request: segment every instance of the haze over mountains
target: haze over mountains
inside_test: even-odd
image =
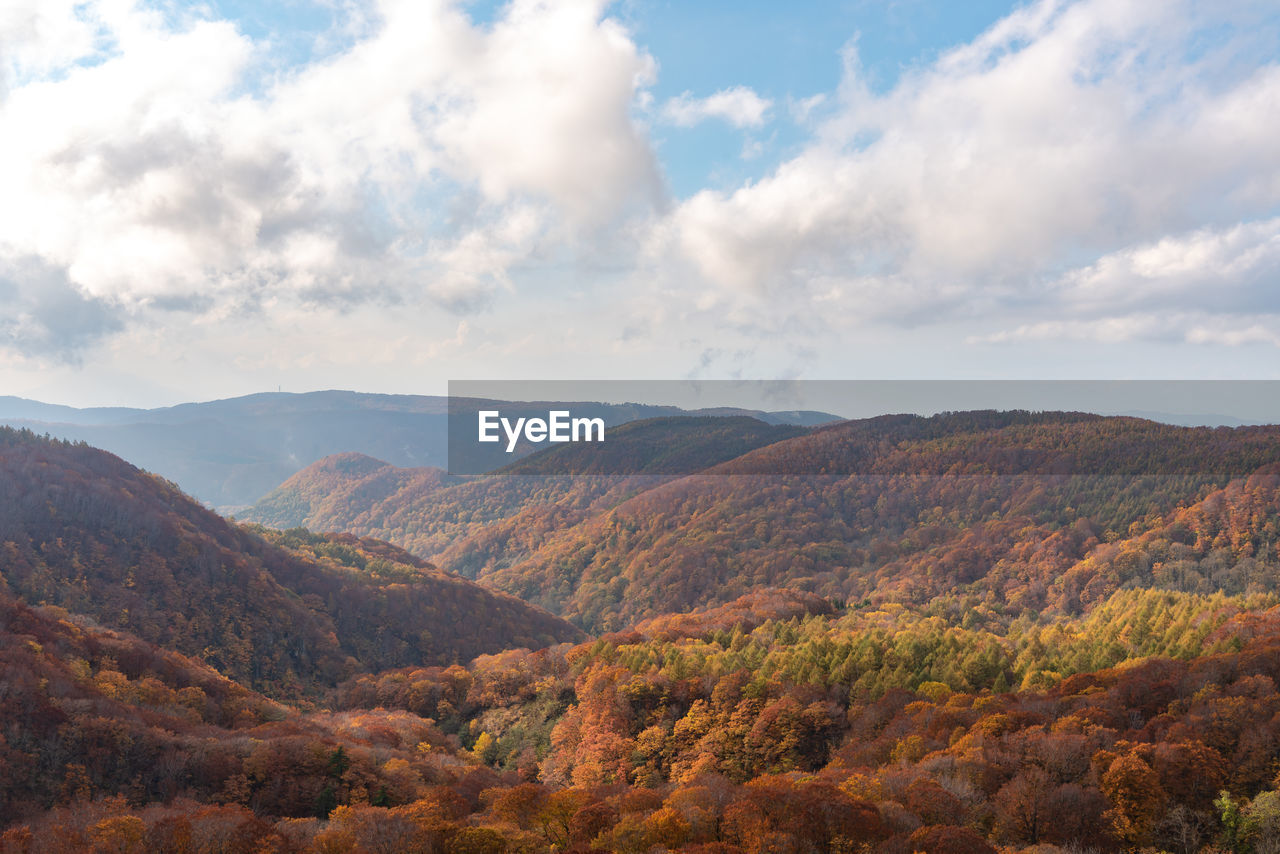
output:
[[[174,481],[188,493],[214,507],[235,508],[250,505],[294,473],[329,454],[349,452],[364,453],[399,466],[447,466],[448,399],[437,396],[367,394],[345,391],[324,391],[301,394],[270,393],[156,409],[111,407],[80,409],[0,396],[0,422],[69,440],[85,442],[118,455],[140,467]],[[609,426],[643,418],[687,414],[679,408],[633,404],[583,404],[579,414],[604,418]],[[721,409],[715,415],[749,414],[773,423],[810,425],[835,420],[835,415],[807,412],[768,413]],[[511,412],[546,412],[546,404],[532,404],[527,407],[511,406]],[[490,467],[507,463],[511,458],[499,452]]]
[[[233,513],[253,504],[305,466],[336,453],[360,453],[399,467],[448,467],[449,402],[444,396],[370,394],[344,391],[323,391],[306,393],[268,393],[154,409],[119,407],[77,408],[0,395],[0,424],[29,428],[36,433],[92,444],[177,483],[183,490],[211,506]],[[724,407],[689,410],[659,405],[574,403],[575,416],[602,417],[610,427],[637,420],[679,416],[750,417],[769,425],[809,428],[840,419],[830,413],[800,410],[765,411]],[[513,456],[503,453],[501,446],[486,447],[478,457],[466,460],[466,471],[486,471],[504,466],[538,449],[522,441]],[[1228,415],[1132,413],[1170,424],[1201,425],[1240,424],[1240,419]],[[545,414],[550,403],[503,404],[513,416]],[[672,471],[686,468],[678,456],[650,464]],[[722,444],[720,453],[727,454],[735,446]]]

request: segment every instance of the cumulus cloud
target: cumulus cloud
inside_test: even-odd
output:
[[[737,86],[722,90],[703,98],[697,98],[687,91],[665,103],[662,110],[663,117],[672,124],[683,127],[690,127],[709,119],[722,120],[737,128],[755,128],[764,125],[773,102],[762,97],[749,87]]]
[[[1204,228],[1111,252],[1090,264],[1064,273],[1039,292],[1037,311],[1060,319],[1021,324],[1011,329],[971,337],[974,342],[998,343],[1050,339],[1110,341],[1157,340],[1232,346],[1253,343],[1280,344],[1274,322],[1280,315],[1280,218],[1272,218],[1219,229]]]
[[[73,285],[64,270],[51,267],[37,258],[22,258],[0,263],[0,350],[10,358],[23,357],[52,362],[75,362],[83,348],[122,328],[125,319],[121,308],[108,301],[86,295]]]
[[[853,329],[897,330],[946,322],[976,343],[1042,339],[1274,344],[1280,219],[1280,74],[1273,3],[1120,0],[1041,0],[1018,9],[972,41],[902,74],[887,90],[872,90],[850,46],[837,90],[778,102],[807,137],[753,180],[669,202],[644,120],[688,126],[712,120],[751,130],[774,120],[775,103],[743,85],[648,106],[658,66],[601,0],[513,0],[480,25],[462,0],[371,0],[303,64],[289,65],[228,21],[135,0],[11,0],[0,7],[0,326],[0,347],[38,359],[69,358],[122,329],[157,328],[178,314],[206,325],[272,316],[295,326],[313,314],[335,327],[358,309],[410,329],[428,313],[437,329],[456,327],[458,319],[516,291],[523,301],[493,325],[519,329],[534,306],[557,318],[560,306],[537,300],[541,283],[568,278],[587,298],[576,321],[582,348],[610,336],[600,318],[617,318],[630,347],[654,329],[697,350],[731,350],[724,340],[810,342]]]
[[[600,224],[646,211],[661,198],[661,180],[645,134],[630,113],[653,76],[654,64],[597,0],[514,0],[490,26],[476,25],[456,3],[382,0],[349,46],[287,72],[272,71],[265,50],[226,21],[164,15],[137,2],[9,3],[0,15],[0,43],[8,88],[0,105],[0,127],[23,130],[0,134],[0,254],[21,277],[30,259],[65,273],[67,285],[84,300],[139,310],[182,304],[225,315],[282,301],[431,300],[455,310],[473,309],[509,281],[505,269],[546,242],[568,246]],[[90,338],[54,337],[70,346]]]
[[[1050,289],[1062,309],[1078,312],[1099,313],[1169,307],[1227,312],[1280,311],[1280,291],[1275,286],[1280,280],[1280,218],[1272,218],[1219,229],[1206,228],[1109,253],[1091,264],[1063,275]]]
[[[660,276],[702,282],[701,304],[718,301],[742,318],[826,317],[837,327],[880,321],[913,324],[935,319],[1059,311],[1064,300],[1099,316],[1128,314],[1158,301],[1212,312],[1271,303],[1267,260],[1251,256],[1246,246],[1273,238],[1280,183],[1280,69],[1265,42],[1276,34],[1263,2],[1220,5],[1103,0],[1062,3],[1046,0],[1016,11],[974,41],[904,75],[889,91],[875,93],[865,84],[855,50],[848,49],[843,80],[810,144],[765,177],[731,190],[702,190],[684,201],[653,230],[651,249]],[[1156,272],[1152,265],[1186,263],[1203,256],[1200,273]],[[1164,238],[1189,232],[1184,245]]]
[[[77,0],[12,0],[0,7],[0,98],[4,95],[10,85],[64,66],[68,63],[95,50],[99,34],[93,19],[74,15]]]

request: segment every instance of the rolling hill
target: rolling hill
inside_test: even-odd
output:
[[[441,570],[388,545],[355,538],[265,537],[227,522],[165,482],[99,450],[0,428],[0,591],[33,604],[59,606],[164,647],[203,660],[225,674],[278,697],[312,694],[357,671],[416,663],[447,663],[514,646],[541,646],[578,637],[577,631],[552,615]]]
[[[608,441],[599,445],[553,448],[507,465],[493,478],[457,477],[436,468],[402,468],[359,454],[339,454],[322,459],[290,478],[239,516],[246,520],[278,528],[301,526],[314,530],[352,531],[391,539],[420,554],[435,554],[497,522],[541,532],[582,518],[594,506],[616,500],[681,473],[705,469],[752,450],[805,433],[807,429],[792,425],[772,425],[750,417],[723,415],[666,417],[633,421],[610,430]],[[555,506],[556,519],[515,520],[524,511],[538,512]],[[627,472],[629,476],[596,476],[600,472]]]
[[[401,804],[429,795],[427,780],[442,781],[466,773],[455,757],[458,744],[429,722],[411,713],[366,710],[341,713],[295,707],[264,697],[203,663],[55,607],[34,608],[0,593],[0,717],[5,723],[0,753],[0,849],[34,851],[140,851],[145,840],[157,851],[188,850],[251,852],[270,840],[277,850],[299,850],[287,835],[300,822],[314,831],[338,804],[351,802]],[[6,825],[27,820],[36,825],[14,829]],[[147,820],[131,816],[131,806],[139,807]]]
[[[808,429],[796,425],[767,423],[754,417],[723,415],[650,418],[629,422],[610,431],[606,442],[595,444],[563,445],[535,453],[494,471],[499,475],[596,476],[605,475],[682,475],[699,472],[771,444],[806,434]]]
[[[1280,469],[1274,428],[1198,431],[1095,416],[966,413],[931,419],[890,418],[813,431],[762,445],[691,476],[508,474],[464,479],[396,468],[357,454],[329,460],[297,481],[292,512],[359,515],[358,500],[375,497],[381,522],[426,525],[443,561],[474,560],[482,578],[542,599],[605,634],[589,639],[546,614],[460,579],[395,545],[361,535],[233,526],[163,482],[95,449],[0,431],[0,716],[0,850],[199,850],[682,851],[710,854],[863,850],[884,854],[1072,850],[1260,850],[1280,832],[1280,704],[1274,687],[1280,676]],[[637,424],[638,446],[667,450],[659,427]],[[563,643],[519,649],[540,628]]]
[[[249,516],[266,520],[271,504],[310,494],[325,496],[307,515],[289,520],[320,528],[379,536],[466,575],[562,614],[591,631],[616,630],[642,618],[723,602],[762,587],[788,586],[838,600],[872,598],[923,602],[944,594],[1003,600],[1012,608],[1077,612],[1115,588],[1086,570],[1075,570],[1098,548],[1160,526],[1165,515],[1196,504],[1236,479],[1280,460],[1280,428],[1184,428],[1136,419],[1069,413],[978,413],[924,417],[900,416],[845,422],[761,446],[695,475],[589,477],[504,475],[455,482],[368,464],[352,474],[331,463],[299,474]],[[599,449],[568,447],[527,458],[511,471],[574,469],[566,458],[578,451],[583,468],[596,464]],[[417,484],[396,491],[375,485],[387,482]],[[641,447],[668,447],[651,435]],[[371,503],[347,497],[377,494]]]

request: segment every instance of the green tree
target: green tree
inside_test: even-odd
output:
[[[1251,814],[1248,803],[1243,804],[1233,799],[1227,790],[1223,790],[1214,802],[1219,814],[1223,828],[1219,836],[1220,843],[1235,854],[1249,854],[1252,849],[1252,839],[1256,836],[1259,825],[1258,818]]]

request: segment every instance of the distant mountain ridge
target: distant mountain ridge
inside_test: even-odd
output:
[[[276,392],[154,409],[107,407],[79,409],[8,396],[0,397],[0,423],[91,445],[114,453],[134,464],[176,482],[185,491],[215,508],[236,508],[251,505],[289,477],[317,460],[336,453],[361,453],[403,467],[447,467],[448,397],[373,394],[331,390],[298,394]],[[613,425],[648,417],[699,414],[671,407],[630,404],[586,404]],[[787,411],[774,413],[717,408],[703,414],[756,416],[769,423],[808,426],[837,419],[825,413]],[[506,464],[511,458],[499,453],[486,468]]]

